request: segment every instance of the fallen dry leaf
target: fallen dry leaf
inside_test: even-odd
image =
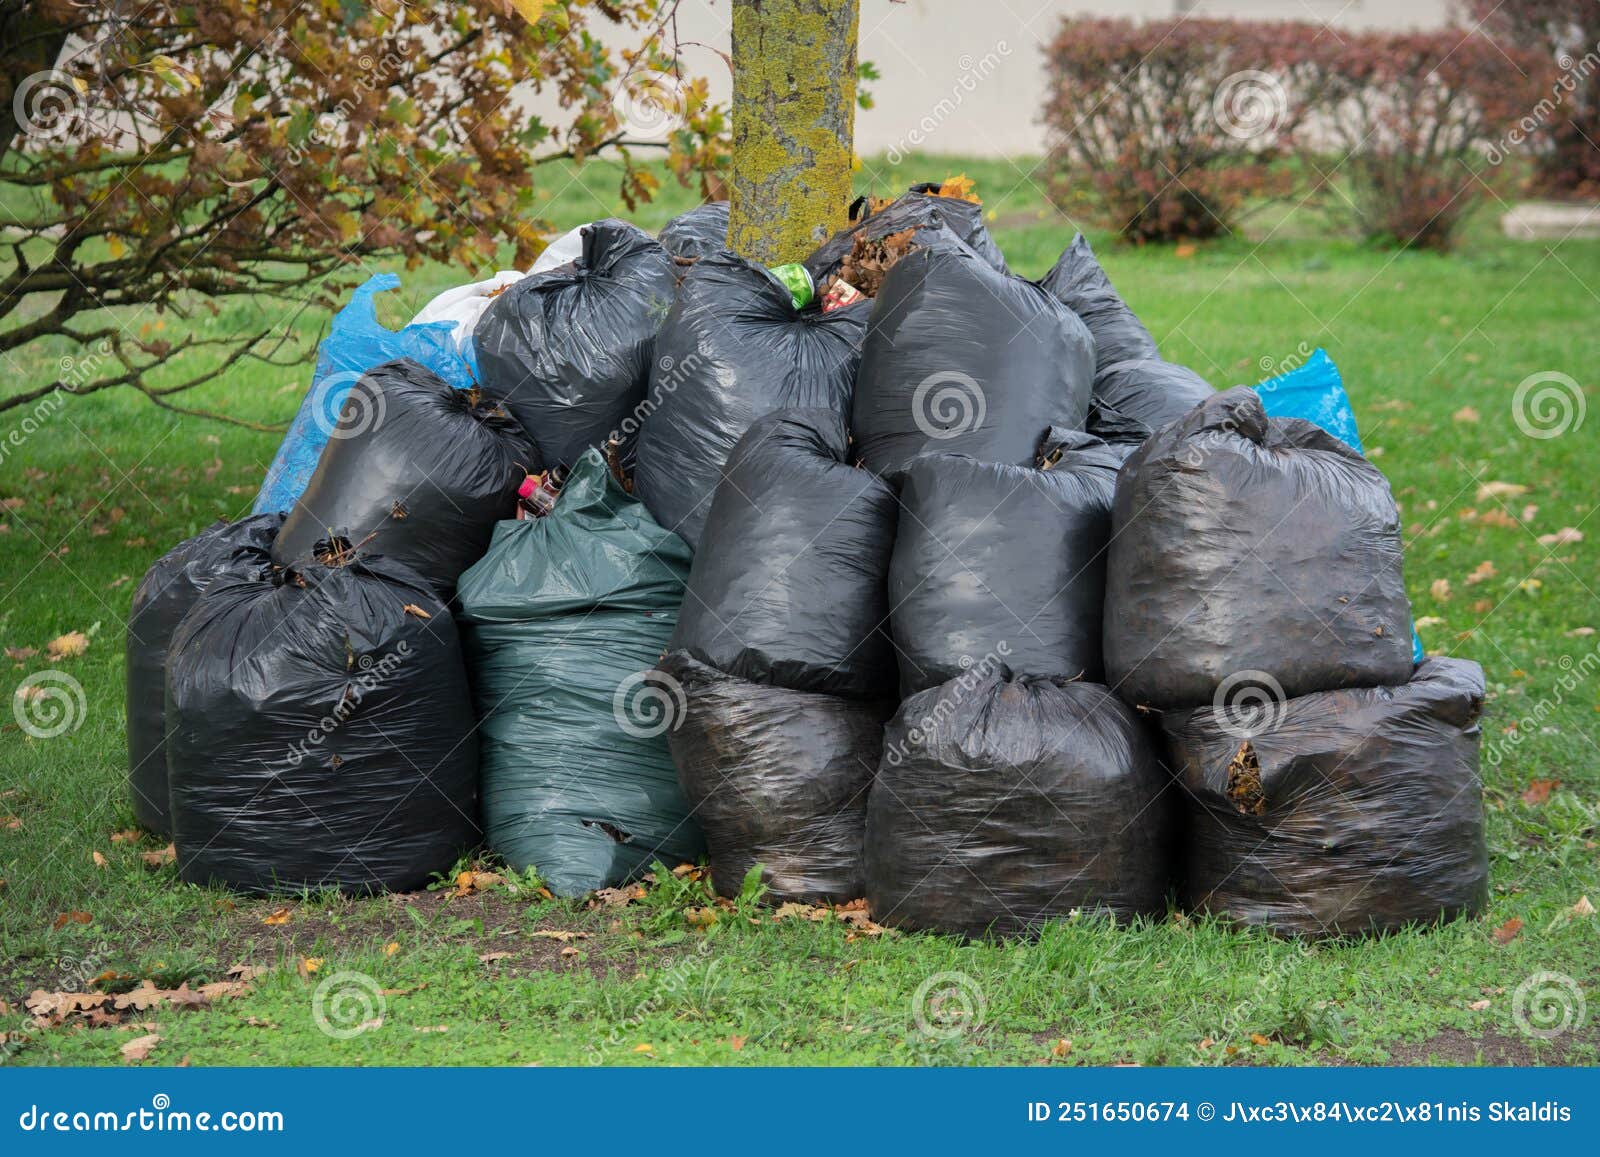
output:
[[[33,657],[38,653],[36,648],[28,647],[14,647],[8,646],[4,648],[4,655],[9,659],[17,662],[21,662]]]
[[[92,860],[96,867],[102,869],[107,868],[109,861],[100,851],[92,851]]]
[[[1479,486],[1476,494],[1477,500],[1481,502],[1489,499],[1501,497],[1517,497],[1527,493],[1529,488],[1525,485],[1501,481],[1490,481]]]
[[[1488,999],[1482,999],[1470,1002],[1467,1006],[1471,1011],[1482,1011],[1486,1010],[1490,1007],[1492,1002]]]
[[[1536,779],[1529,782],[1529,786],[1521,793],[1522,802],[1529,806],[1537,806],[1545,803],[1553,791],[1561,786],[1561,781],[1553,779]]]
[[[302,977],[306,977],[318,972],[325,962],[325,958],[315,957],[301,957],[296,968]]]
[[[403,607],[403,613],[426,620],[431,619],[432,615],[421,607],[407,602]]]
[[[564,943],[576,939],[589,939],[589,933],[580,931],[558,930],[537,930],[531,933],[531,937],[552,939]]]
[[[1051,1056],[1058,1059],[1065,1058],[1071,1054],[1073,1047],[1073,1043],[1071,1039],[1063,1038],[1056,1041],[1051,1050]]]
[[[569,945],[561,948],[559,955],[564,958],[573,958],[581,955],[581,950],[574,946]]]
[[[640,1043],[633,1048],[633,1053],[653,1053],[653,1046],[648,1043]]]
[[[1476,585],[1494,578],[1498,572],[1492,560],[1484,560],[1471,572],[1466,576],[1465,581],[1467,585]]]
[[[1430,586],[1430,594],[1436,601],[1443,602],[1449,601],[1452,595],[1452,589],[1450,581],[1444,577],[1434,581]]]
[[[1481,416],[1477,410],[1470,406],[1466,406],[1459,409],[1453,413],[1452,419],[1459,423],[1475,423],[1479,421]]]
[[[384,945],[382,952],[386,956],[392,956],[398,951],[400,946],[398,942],[392,941]]]
[[[59,914],[53,922],[53,928],[58,930],[70,923],[77,923],[86,925],[92,922],[93,918],[91,914],[85,911],[72,910]]]
[[[1581,531],[1573,527],[1565,527],[1555,532],[1539,536],[1537,540],[1541,546],[1553,546],[1575,544],[1583,541],[1584,537]]]
[[[512,957],[514,955],[511,951],[498,950],[482,953],[477,956],[477,960],[481,963],[489,963]]]
[[[1258,1046],[1268,1046],[1271,1042],[1267,1037],[1259,1033],[1252,1033],[1250,1039],[1252,1043]]]
[[[747,1036],[737,1035],[733,1035],[728,1038],[728,1044],[733,1051],[742,1051],[747,1040]]]
[[[164,848],[157,851],[146,851],[141,853],[141,859],[144,865],[149,868],[159,868],[174,862],[176,858],[175,843],[170,843]]]
[[[141,830],[136,828],[132,828],[114,832],[110,837],[112,843],[127,843],[138,842],[143,834]]]
[[[47,657],[53,661],[78,657],[84,654],[88,648],[90,641],[87,635],[79,631],[71,631],[52,640],[46,646]]]
[[[147,1059],[162,1039],[159,1034],[151,1033],[130,1041],[122,1045],[120,1051],[125,1061],[132,1062],[139,1062]]]
[[[292,917],[292,910],[287,907],[277,909],[263,919],[262,924],[270,926],[288,925]]]
[[[454,896],[460,897],[486,890],[496,885],[504,883],[504,877],[495,873],[467,870],[459,873],[456,878]]]
[[[1524,925],[1523,919],[1513,916],[1500,926],[1493,930],[1492,937],[1495,943],[1503,946],[1508,944],[1519,935]]]
[[[1583,918],[1595,915],[1596,908],[1585,894],[1568,910],[1571,916],[1577,918]]]

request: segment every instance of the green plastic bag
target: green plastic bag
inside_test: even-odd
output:
[[[458,616],[479,719],[483,824],[489,845],[519,871],[533,866],[551,892],[568,897],[636,878],[657,859],[669,866],[699,858],[704,847],[667,750],[666,732],[680,720],[682,693],[652,670],[673,631],[691,563],[691,550],[614,481],[597,449],[582,454],[548,517],[498,523],[488,552],[460,579]]]

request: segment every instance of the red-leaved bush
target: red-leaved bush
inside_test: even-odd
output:
[[[1338,42],[1327,38],[1321,105],[1308,126],[1307,157],[1334,193],[1332,204],[1349,209],[1364,239],[1406,246],[1447,250],[1462,219],[1483,200],[1489,175],[1485,154],[1534,102],[1533,62],[1520,49],[1497,45],[1481,34],[1452,29],[1436,32],[1341,32]]]
[[[1339,32],[1337,37],[1312,23],[1197,20],[1132,21],[1068,18],[1047,51],[1051,85],[1045,115],[1051,138],[1052,192],[1061,200],[1088,188],[1095,207],[1125,238],[1137,242],[1213,236],[1233,230],[1245,201],[1295,191],[1296,173],[1315,178],[1307,192],[1349,211],[1363,237],[1407,245],[1447,248],[1458,223],[1482,196],[1486,153],[1532,107],[1538,62],[1525,52],[1455,28],[1426,32]],[[1299,167],[1276,163],[1292,153],[1303,159]]]
[[[1053,191],[1062,198],[1087,184],[1104,216],[1130,241],[1214,236],[1231,230],[1246,199],[1287,189],[1288,176],[1272,164],[1285,150],[1316,94],[1315,47],[1302,24],[1199,19],[1159,20],[1140,24],[1127,19],[1067,18],[1047,50],[1049,88],[1044,118],[1049,130]]]

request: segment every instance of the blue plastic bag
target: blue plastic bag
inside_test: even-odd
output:
[[[398,331],[387,329],[377,319],[374,300],[376,294],[400,287],[400,278],[393,273],[376,274],[354,291],[348,304],[333,318],[329,334],[320,344],[311,388],[290,426],[265,477],[252,511],[257,514],[292,510],[309,481],[354,383],[371,367],[400,358],[412,358],[454,386],[463,390],[476,385],[476,370],[470,346],[460,351],[451,337],[455,322],[409,325]]]
[[[1303,419],[1312,422],[1359,452],[1363,452],[1354,413],[1337,367],[1322,348],[1318,348],[1302,366],[1262,382],[1254,387],[1262,399],[1268,417]]]
[[[1323,349],[1318,347],[1304,364],[1293,370],[1264,381],[1254,387],[1262,399],[1268,417],[1304,419],[1313,423],[1359,452],[1364,454],[1353,409],[1336,365]],[[1420,664],[1426,656],[1422,643],[1413,623],[1413,661]]]

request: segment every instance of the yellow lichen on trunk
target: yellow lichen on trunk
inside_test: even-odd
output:
[[[733,89],[733,134],[729,245],[739,254],[767,265],[801,260],[846,221],[852,185],[853,135],[857,72],[858,0],[734,0],[732,33]]]

